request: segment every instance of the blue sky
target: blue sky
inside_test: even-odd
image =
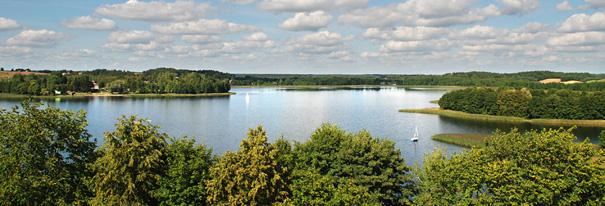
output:
[[[534,70],[605,72],[605,0],[554,0],[550,1],[528,0],[416,0],[395,1],[375,0],[219,0],[215,1],[169,0],[158,1],[130,0],[111,1],[35,0],[0,0],[0,66],[8,68],[57,69],[88,70],[101,68],[139,71],[157,67],[172,67],[188,69],[212,69],[237,73],[440,73],[459,71],[478,71],[510,72]]]

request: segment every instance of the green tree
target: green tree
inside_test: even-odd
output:
[[[95,196],[90,203],[96,205],[158,205],[157,199],[153,195],[153,191],[157,188],[160,181],[165,172],[166,164],[165,156],[168,136],[166,134],[158,132],[158,127],[150,124],[147,120],[138,118],[133,116],[120,118],[115,131],[110,133],[105,133],[105,141],[99,152],[100,156],[92,166],[95,174],[91,181],[91,186],[95,192]]]
[[[160,205],[206,205],[206,194],[205,182],[209,177],[209,169],[213,163],[214,159],[211,154],[211,150],[202,145],[195,146],[193,140],[187,139],[183,139],[175,141],[168,146],[166,154],[167,171],[165,175],[160,178],[159,187],[154,193],[156,198],[160,201]]]
[[[293,180],[292,190],[294,203],[298,205],[318,205],[335,203],[348,205],[367,204],[400,205],[410,204],[409,200],[414,194],[414,187],[411,175],[409,175],[410,168],[405,164],[400,152],[391,141],[373,138],[368,132],[364,131],[354,134],[348,133],[333,125],[326,124],[315,131],[308,142],[297,145],[294,151],[296,167],[293,173]]]
[[[588,142],[575,143],[576,137],[568,130],[552,130],[534,131],[523,133],[514,130],[509,133],[496,132],[486,148],[476,148],[462,153],[456,154],[449,158],[441,152],[436,152],[426,158],[419,174],[420,195],[414,201],[420,205],[498,205],[503,204],[524,205],[599,205],[605,202],[605,189],[602,184],[605,179],[605,160],[603,156],[603,152],[596,149]]]
[[[76,113],[62,110],[52,107],[41,108],[40,105],[25,101],[20,108],[16,107],[9,111],[0,109],[0,205],[67,205],[74,204],[89,197],[90,193],[83,180],[91,174],[86,165],[94,161],[94,153],[95,143],[90,140],[91,135],[86,131],[87,123],[85,113],[81,111]]]
[[[211,179],[207,182],[208,203],[212,205],[266,205],[277,204],[286,201],[288,195],[286,178],[284,175],[286,168],[278,166],[278,156],[280,152],[275,146],[268,143],[266,133],[261,126],[248,132],[248,137],[241,142],[240,149],[236,152],[226,152],[210,170]]]

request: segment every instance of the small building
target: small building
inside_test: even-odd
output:
[[[94,92],[96,92],[100,90],[99,87],[99,85],[95,82],[97,81],[92,81],[93,87],[90,89]]]
[[[561,81],[561,78],[548,78],[550,79],[546,79],[539,81],[540,83],[544,84],[557,83],[561,83],[562,79]]]
[[[61,91],[55,90],[54,89],[54,94],[56,95],[60,95],[63,93]]]

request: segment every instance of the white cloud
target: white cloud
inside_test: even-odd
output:
[[[152,25],[152,30],[160,33],[167,34],[202,34],[206,35],[223,34],[245,32],[258,30],[254,26],[232,23],[219,19],[201,19],[196,21],[178,22],[171,23],[165,24],[160,24]]]
[[[368,0],[265,0],[259,3],[259,7],[264,10],[274,11],[295,12],[307,12],[321,10],[329,10],[344,9],[361,8],[366,7],[368,3]]]
[[[107,43],[102,46],[106,48],[114,50],[123,51],[129,50],[134,51],[136,55],[149,55],[148,52],[161,50],[168,46],[172,39],[166,36],[158,36],[148,31],[136,30],[131,30],[129,31],[115,31],[110,33],[107,39]]]
[[[492,39],[502,35],[504,32],[488,26],[483,26],[478,25],[465,29],[452,36],[456,38],[467,39],[474,39],[472,40],[481,39]]]
[[[444,50],[448,48],[452,44],[446,40],[434,40],[432,41],[389,41],[381,46],[381,52],[426,52],[438,50]]]
[[[568,0],[566,0],[556,5],[556,9],[559,11],[569,11],[574,9],[574,8]]]
[[[148,42],[154,38],[152,33],[148,31],[137,30],[134,30],[130,31],[116,31],[109,34],[108,40],[109,42],[122,43],[139,43]]]
[[[539,0],[500,0],[500,1],[503,5],[503,7],[501,11],[505,14],[514,15],[521,15],[529,13],[537,9],[539,5]]]
[[[230,2],[232,3],[245,5],[246,4],[250,4],[256,2],[256,0],[222,0],[226,2]]]
[[[203,16],[211,10],[211,7],[205,3],[197,3],[191,0],[180,0],[170,3],[160,1],[142,2],[135,0],[128,0],[126,3],[105,5],[98,7],[95,12],[102,15],[116,17],[131,20],[154,21],[181,21],[197,19]]]
[[[284,21],[280,26],[282,28],[287,30],[296,31],[305,31],[303,30],[311,31],[326,27],[329,23],[332,17],[332,16],[323,11],[314,11],[316,12],[306,13],[301,12],[295,14],[295,16],[291,18]]]
[[[551,46],[592,46],[601,44],[605,44],[605,32],[581,32],[577,33],[570,33],[552,37],[547,40],[547,44]]]
[[[591,15],[583,14],[575,14],[570,17],[559,27],[559,31],[566,32],[592,31],[596,31],[605,30],[605,13],[601,12],[597,12]]]
[[[20,25],[14,20],[6,18],[0,17],[0,31],[9,30],[15,29],[20,27]]]
[[[221,41],[221,38],[215,35],[184,35],[180,38],[183,40],[192,43],[202,43],[202,44],[218,42]]]
[[[541,23],[535,22],[530,22],[518,29],[519,32],[530,33],[537,33],[545,31],[549,29],[549,26],[546,25]]]
[[[32,49],[27,47],[15,46],[6,46],[0,45],[0,56],[8,57],[11,56],[19,56],[27,54],[30,54],[32,51]]]
[[[601,0],[585,0],[591,7],[596,8],[601,8],[605,7],[605,1]]]
[[[62,23],[64,27],[71,28],[83,29],[98,30],[112,30],[116,28],[116,25],[114,21],[109,19],[103,18],[94,18],[90,16],[82,16],[66,21]]]
[[[43,29],[41,30],[25,30],[21,32],[17,35],[8,39],[7,42],[8,45],[25,46],[37,47],[52,46],[56,44],[61,40],[65,38],[64,34],[49,30]]]
[[[297,38],[291,39],[285,42],[285,47],[286,51],[290,52],[302,58],[308,58],[314,56],[325,56],[331,53],[339,51],[345,50],[344,42],[347,38],[338,33],[326,31],[321,31],[319,32],[311,33]]]
[[[493,4],[480,8],[472,8],[473,0],[434,0],[430,1],[420,0],[410,0],[403,3],[386,5],[386,6],[367,9],[361,9],[352,11],[344,14],[339,17],[339,21],[343,23],[364,27],[383,27],[395,25],[427,26],[432,27],[442,27],[463,24],[470,24],[483,21],[490,16],[496,16],[501,14],[498,8]]]
[[[445,36],[448,32],[448,30],[443,28],[427,27],[396,27],[391,29],[369,28],[362,34],[363,37],[371,39],[389,40],[408,41],[413,41],[428,40],[438,38]]]

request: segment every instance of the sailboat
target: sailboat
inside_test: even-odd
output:
[[[415,130],[413,136],[410,140],[413,142],[418,142],[419,138],[418,137],[418,128],[416,125]]]

